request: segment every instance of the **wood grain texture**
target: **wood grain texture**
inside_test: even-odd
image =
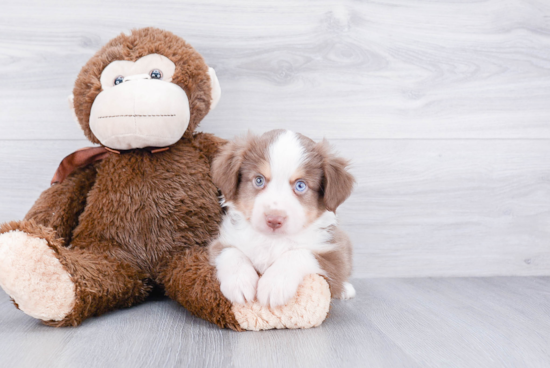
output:
[[[549,277],[525,278],[504,277],[500,278],[392,279],[353,280],[358,292],[355,300],[334,302],[328,319],[318,328],[307,330],[289,330],[239,333],[220,329],[191,315],[184,309],[169,299],[154,299],[133,308],[114,312],[87,321],[78,328],[53,328],[44,326],[13,307],[6,294],[0,291],[0,366],[7,367],[226,367],[461,367],[469,368],[514,367],[548,367],[550,363],[550,294],[548,290]]]
[[[137,27],[156,26],[170,30],[185,38],[203,54],[207,62],[216,69],[223,89],[223,97],[218,107],[202,125],[205,130],[227,137],[251,128],[266,130],[284,127],[296,128],[313,137],[349,138],[351,133],[356,138],[550,138],[550,57],[547,50],[550,46],[549,1],[493,0],[468,2],[449,0],[443,2],[391,0],[373,2],[345,0],[297,1],[165,1],[161,4],[147,1],[22,1],[4,3],[0,21],[0,40],[2,79],[0,102],[2,138],[53,139],[81,139],[82,133],[73,125],[65,102],[80,67],[107,41],[121,32]]]
[[[393,140],[355,141],[334,141],[339,151],[352,160],[358,184],[357,190],[339,211],[342,224],[351,236],[355,246],[355,277],[396,276],[469,276],[514,275],[548,275],[550,271],[550,166],[550,146],[547,141],[492,141],[446,140],[407,141]]]
[[[550,275],[550,53],[550,2],[544,0],[420,1],[388,0],[367,2],[343,0],[192,1],[36,1],[24,0],[1,5],[0,34],[0,221],[21,219],[50,179],[61,158],[78,148],[89,145],[70,113],[66,102],[79,69],[103,44],[122,31],[145,26],[155,26],[173,31],[193,44],[216,70],[223,89],[221,103],[202,123],[200,129],[229,139],[250,129],[259,132],[286,127],[318,139],[328,137],[342,154],[352,159],[359,186],[351,198],[339,211],[343,226],[355,243],[355,277]]]

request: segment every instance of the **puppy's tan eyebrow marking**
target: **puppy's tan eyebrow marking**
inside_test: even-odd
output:
[[[305,171],[304,170],[300,168],[294,172],[290,178],[289,183],[291,183],[291,184],[300,179],[305,180],[304,178],[307,176]]]
[[[270,164],[266,161],[264,160],[258,167],[258,172],[262,174],[267,181],[269,181],[271,178],[271,169]]]

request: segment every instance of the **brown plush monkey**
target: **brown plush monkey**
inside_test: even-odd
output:
[[[189,44],[172,33],[152,28],[145,28],[114,38],[90,59],[80,72],[74,88],[74,112],[87,138],[102,147],[80,151],[66,158],[58,170],[52,186],[43,192],[23,221],[5,223],[0,226],[0,284],[21,310],[51,326],[76,326],[89,317],[142,302],[156,286],[194,314],[218,325],[236,330],[309,327],[319,325],[327,315],[330,298],[326,281],[318,275],[309,275],[292,302],[274,311],[255,304],[233,305],[221,294],[213,267],[209,263],[205,247],[217,232],[222,213],[217,190],[210,177],[210,161],[224,141],[212,135],[194,132],[199,123],[220,98],[220,89],[215,73]]]

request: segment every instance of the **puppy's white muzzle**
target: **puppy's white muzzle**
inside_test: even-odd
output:
[[[149,147],[164,147],[174,144],[182,137],[188,126],[190,119],[189,101],[184,90],[176,84],[159,80],[149,79],[148,74],[141,74],[126,77],[123,83],[103,91],[97,96],[92,106],[90,116],[90,128],[99,141],[107,147],[122,150]]]

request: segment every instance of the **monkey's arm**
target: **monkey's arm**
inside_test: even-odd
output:
[[[31,221],[43,226],[50,228],[56,232],[56,235],[64,240],[65,245],[70,244],[72,232],[78,223],[78,218],[86,204],[87,194],[95,182],[96,174],[96,170],[95,165],[89,165],[75,171],[65,179],[62,183],[54,185],[44,191],[27,214],[22,222],[14,222],[6,224],[0,229],[0,233],[10,230],[18,229],[23,222]]]
[[[194,136],[194,143],[208,159],[209,163],[212,163],[213,158],[215,157],[219,149],[229,141],[218,137],[212,134],[206,133],[195,133]]]

